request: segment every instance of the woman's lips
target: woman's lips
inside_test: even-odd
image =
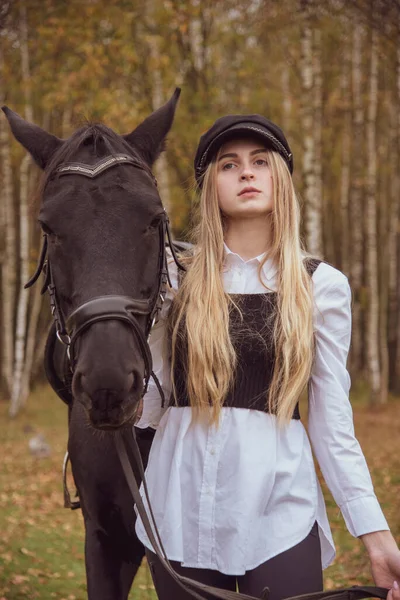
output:
[[[239,194],[239,196],[251,196],[260,193],[260,190],[259,190],[255,188],[244,188]]]

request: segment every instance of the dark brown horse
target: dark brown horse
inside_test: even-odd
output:
[[[164,240],[166,216],[150,169],[163,148],[165,138],[172,124],[179,93],[178,89],[165,105],[151,115],[130,134],[121,136],[102,125],[86,125],[66,140],[62,140],[27,122],[7,108],[3,108],[14,135],[44,171],[41,187],[42,197],[39,219],[46,243],[39,271],[45,266],[47,288],[52,298],[59,337],[69,346],[73,402],[69,408],[69,454],[83,512],[86,532],[85,549],[88,595],[90,600],[126,600],[135,574],[143,556],[143,549],[134,532],[135,514],[132,500],[114,447],[113,430],[125,428],[129,435],[146,382],[150,376],[151,364],[146,339],[159,302],[161,276],[165,281]],[[141,432],[145,459],[151,440],[151,433]]]

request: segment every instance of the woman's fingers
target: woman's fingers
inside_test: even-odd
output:
[[[387,600],[400,600],[400,589],[399,585],[397,581],[394,581],[392,588],[390,589],[388,593]]]

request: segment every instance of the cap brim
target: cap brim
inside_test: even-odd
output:
[[[214,159],[219,150],[224,143],[242,136],[246,138],[256,138],[263,142],[263,144],[266,148],[274,150],[279,153],[282,154],[281,144],[275,139],[273,135],[260,127],[255,126],[253,123],[239,123],[220,133],[212,142],[207,149],[202,158],[202,161],[207,163]]]

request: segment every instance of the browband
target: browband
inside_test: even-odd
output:
[[[78,162],[65,163],[57,167],[54,171],[60,175],[71,174],[77,174],[85,176],[91,179],[95,178],[109,168],[119,164],[131,164],[144,170],[149,174],[156,183],[156,180],[148,167],[139,159],[126,154],[118,154],[111,156],[107,156],[101,159],[92,165]]]

